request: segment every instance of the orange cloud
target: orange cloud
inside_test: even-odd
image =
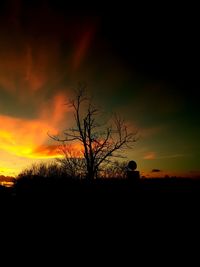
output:
[[[57,145],[42,145],[38,147],[33,151],[33,155],[36,157],[43,158],[41,157],[48,158],[54,158],[61,155],[59,148],[59,146]]]
[[[67,100],[67,96],[66,94],[62,92],[58,92],[51,100],[41,104],[39,117],[44,121],[48,122],[49,124],[54,126],[60,128],[61,123],[64,119],[67,111],[69,111],[70,107],[66,105]]]
[[[49,90],[45,87],[50,83],[52,85],[59,83],[63,72],[62,71],[59,60],[60,58],[60,43],[56,40],[51,40],[51,42],[42,37],[38,42],[24,36],[19,32],[18,36],[15,40],[15,46],[10,36],[6,35],[5,37],[0,36],[1,45],[0,50],[0,83],[1,89],[13,94],[19,99],[23,98],[36,92],[40,90]]]
[[[155,152],[148,152],[148,154],[147,152],[143,158],[144,159],[148,160],[152,160],[156,158],[156,156]]]
[[[40,146],[45,145],[50,142],[47,132],[56,133],[60,130],[60,124],[64,124],[65,120],[65,115],[67,110],[64,104],[66,98],[64,94],[58,93],[50,102],[42,107],[38,118],[34,119],[30,119],[16,118],[8,116],[0,115],[0,145],[1,149],[15,155],[26,157],[36,157],[39,155],[35,152],[38,152]],[[49,157],[50,153],[48,149],[44,149],[42,156],[45,156],[44,150],[47,152],[46,157]]]
[[[37,146],[38,142],[44,142],[46,138],[46,133],[49,126],[48,124],[42,121],[38,120],[29,120],[4,116],[1,115],[0,118],[1,123],[0,138],[0,145],[1,149],[16,155],[21,156],[29,157],[32,153],[35,146]]]
[[[32,47],[28,45],[25,54],[25,64],[26,62],[25,68],[24,79],[30,91],[36,91],[42,88],[42,87],[45,83],[47,80],[47,78],[45,74],[45,67],[46,63],[44,59],[38,58],[39,53],[36,53],[36,59],[35,57],[33,61],[33,56],[34,52]],[[35,67],[36,64],[38,68],[36,70]],[[43,51],[39,51],[40,53]]]
[[[65,155],[67,155],[70,157],[81,157],[83,156],[82,149],[83,151],[83,146],[79,143],[75,142],[77,143],[74,143],[66,144],[66,146],[62,146],[61,144],[45,145],[38,146],[33,152],[34,157],[45,158],[53,158]],[[65,154],[64,152],[65,150]]]
[[[78,41],[79,42],[77,46],[76,47],[73,57],[73,63],[72,61],[73,69],[75,69],[76,70],[80,65],[84,59],[91,44],[91,42],[94,36],[96,29],[96,22],[95,24],[91,26],[83,33],[81,37]]]

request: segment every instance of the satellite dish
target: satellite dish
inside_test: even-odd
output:
[[[135,161],[129,161],[128,166],[127,167],[133,171],[137,168],[137,165]]]

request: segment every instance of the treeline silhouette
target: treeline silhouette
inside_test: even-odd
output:
[[[94,195],[101,192],[106,193],[111,192],[113,193],[117,190],[128,190],[129,188],[125,174],[125,162],[121,163],[117,161],[112,164],[113,165],[108,166],[102,170],[99,174],[98,179],[92,180],[87,179],[87,176],[83,176],[78,172],[73,171],[78,175],[71,175],[72,173],[71,169],[66,168],[66,166],[60,165],[56,163],[44,164],[45,163],[31,165],[33,166],[24,170],[20,173],[15,181],[13,189],[16,195],[20,196],[33,197],[31,196],[50,197],[56,196],[59,198],[66,197],[78,194],[80,197],[80,194],[92,194]]]
[[[110,198],[115,196],[127,198],[128,197],[137,197],[142,198],[142,197],[159,195],[160,196],[169,195],[174,196],[189,193],[198,195],[200,192],[200,179],[182,178],[167,178],[143,179],[133,180],[125,175],[125,170],[126,162],[121,163],[116,161],[114,165],[109,166],[103,170],[98,179],[93,180],[89,180],[85,177],[78,175],[73,177],[71,174],[66,168],[54,162],[49,164],[35,164],[21,172],[15,180],[13,187],[9,188],[0,185],[0,197],[23,198],[55,199],[66,199],[75,198],[80,199],[81,197],[85,199],[89,196],[96,199],[99,197]]]

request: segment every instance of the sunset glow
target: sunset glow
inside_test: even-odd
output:
[[[6,4],[2,6],[4,15],[0,17],[0,175],[16,176],[21,170],[33,163],[43,161],[48,162],[61,155],[57,142],[51,139],[49,135],[61,135],[65,129],[72,126],[74,117],[71,109],[68,104],[79,82],[87,84],[88,92],[94,101],[103,111],[105,121],[115,112],[120,114],[127,122],[130,129],[137,129],[139,138],[133,149],[124,152],[125,160],[135,160],[138,164],[138,170],[146,177],[171,175],[196,176],[200,173],[199,150],[198,140],[200,133],[197,96],[195,92],[196,85],[191,78],[188,85],[186,77],[189,75],[188,64],[184,64],[181,53],[180,59],[176,57],[178,50],[168,59],[164,52],[161,59],[156,47],[164,45],[162,51],[168,51],[167,41],[163,32],[163,43],[161,37],[148,35],[147,24],[143,30],[138,21],[133,22],[132,16],[127,17],[124,21],[115,16],[97,15],[69,16],[67,10],[63,10],[59,3],[41,3],[37,0],[35,4],[14,0],[15,4]],[[80,156],[81,146],[76,143],[72,147]]]

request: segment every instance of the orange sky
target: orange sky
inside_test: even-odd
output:
[[[112,16],[69,16],[67,8],[65,11],[55,0],[55,6],[49,1],[23,1],[6,1],[2,7],[0,21],[0,175],[16,175],[24,168],[35,162],[51,160],[58,155],[56,142],[50,139],[47,133],[59,133],[71,125],[73,120],[72,112],[66,104],[79,82],[87,82],[89,91],[108,117],[113,112],[119,112],[129,123],[130,127],[137,128],[141,137],[132,150],[126,152],[127,160],[136,160],[139,169],[143,175],[157,176],[162,175],[198,175],[200,171],[199,153],[200,149],[197,141],[200,135],[198,98],[195,94],[195,90],[189,82],[189,92],[183,89],[182,84],[177,86],[179,81],[184,80],[182,73],[186,68],[188,72],[192,66],[176,59],[177,66],[173,61],[179,51],[179,47],[170,58],[170,53],[166,54],[168,47],[164,33],[164,46],[159,36],[160,32],[151,39],[152,30],[145,27],[147,36],[143,33],[140,20],[134,22],[132,14],[123,20],[116,15]],[[176,73],[180,67],[178,82],[173,83],[168,77],[173,67]],[[158,43],[164,47],[159,54],[157,47]],[[139,71],[143,65],[147,70],[147,74]],[[164,73],[159,77],[160,67],[164,67]],[[155,77],[150,74],[156,69]],[[152,172],[153,168],[160,171]]]
[[[81,25],[75,20],[71,30],[66,23],[51,10],[45,10],[45,20],[46,26],[38,21],[43,20],[43,9],[38,15],[37,20],[30,20],[29,28],[32,28],[32,32],[26,31],[19,20],[22,9],[20,2],[16,2],[16,6],[7,6],[8,15],[2,18],[3,27],[1,28],[0,39],[0,90],[3,101],[0,104],[0,174],[7,175],[17,175],[21,170],[29,165],[33,162],[43,160],[51,160],[60,154],[57,148],[57,143],[50,139],[47,133],[53,134],[61,132],[70,125],[72,118],[69,108],[66,104],[69,99],[72,86],[69,88],[68,84],[74,85],[78,83],[77,73],[89,50],[96,28],[97,19],[90,18],[89,21],[83,21]],[[64,39],[66,46],[64,49],[66,54],[63,60],[61,58],[62,51],[61,46]],[[54,29],[51,27],[52,19],[55,20]],[[69,83],[64,82],[67,75]]]
[[[3,165],[1,161],[0,171],[3,171],[4,174],[10,175],[18,172],[21,168],[22,162],[24,162],[24,168],[28,163],[30,159],[43,159],[54,158],[58,153],[56,145],[52,140],[52,143],[47,133],[48,132],[54,134],[58,132],[62,120],[63,120],[67,110],[66,106],[64,104],[67,98],[63,95],[59,94],[54,97],[51,106],[43,106],[37,118],[33,119],[17,118],[10,116],[0,115],[1,126],[0,133],[0,158],[5,151],[7,154],[7,160]],[[13,166],[13,161],[15,161],[15,166]],[[10,162],[9,157],[13,158]],[[20,164],[18,167],[18,161]]]

